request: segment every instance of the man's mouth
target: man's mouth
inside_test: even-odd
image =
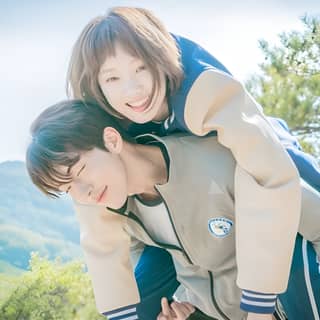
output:
[[[128,106],[136,112],[142,112],[146,110],[148,108],[149,104],[149,97],[147,97],[141,100],[130,103],[126,103],[127,107]]]
[[[98,203],[102,202],[104,200],[104,196],[105,196],[107,190],[107,186],[105,186],[105,187],[98,197],[97,200]]]

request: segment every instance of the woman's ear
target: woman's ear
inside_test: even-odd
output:
[[[123,144],[123,140],[120,134],[117,130],[112,127],[106,127],[103,132],[103,136],[104,144],[107,150],[112,153],[119,154],[122,150]]]

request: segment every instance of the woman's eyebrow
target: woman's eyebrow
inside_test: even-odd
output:
[[[103,67],[101,68],[99,73],[100,75],[104,75],[109,73],[116,72],[117,70],[117,68],[113,66],[108,67],[110,68],[106,67],[106,68]],[[129,64],[140,63],[141,61],[140,59],[136,57],[132,57],[132,59],[130,59]]]
[[[108,68],[104,69],[101,69],[100,74],[101,75],[103,75],[114,72],[116,69],[114,68]]]

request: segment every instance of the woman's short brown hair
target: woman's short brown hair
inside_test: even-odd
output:
[[[151,72],[154,80],[153,87],[154,94],[159,86],[160,78],[160,72],[163,72],[167,81],[167,88],[172,92],[179,87],[183,74],[182,68],[180,62],[180,53],[174,39],[161,22],[150,11],[141,8],[125,7],[114,7],[108,11],[106,15],[99,16],[93,19],[87,24],[74,45],[69,67],[67,81],[67,91],[69,96],[87,101],[95,101],[109,113],[118,117],[122,117],[111,106],[103,95],[98,82],[98,74],[102,65],[107,57],[115,54],[115,43],[118,42],[131,54],[137,57],[143,61]]]

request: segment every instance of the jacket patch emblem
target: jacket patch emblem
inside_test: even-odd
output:
[[[230,232],[233,222],[229,219],[223,217],[219,217],[217,218],[213,218],[208,220],[208,228],[210,233],[214,236],[220,238],[226,237]]]

